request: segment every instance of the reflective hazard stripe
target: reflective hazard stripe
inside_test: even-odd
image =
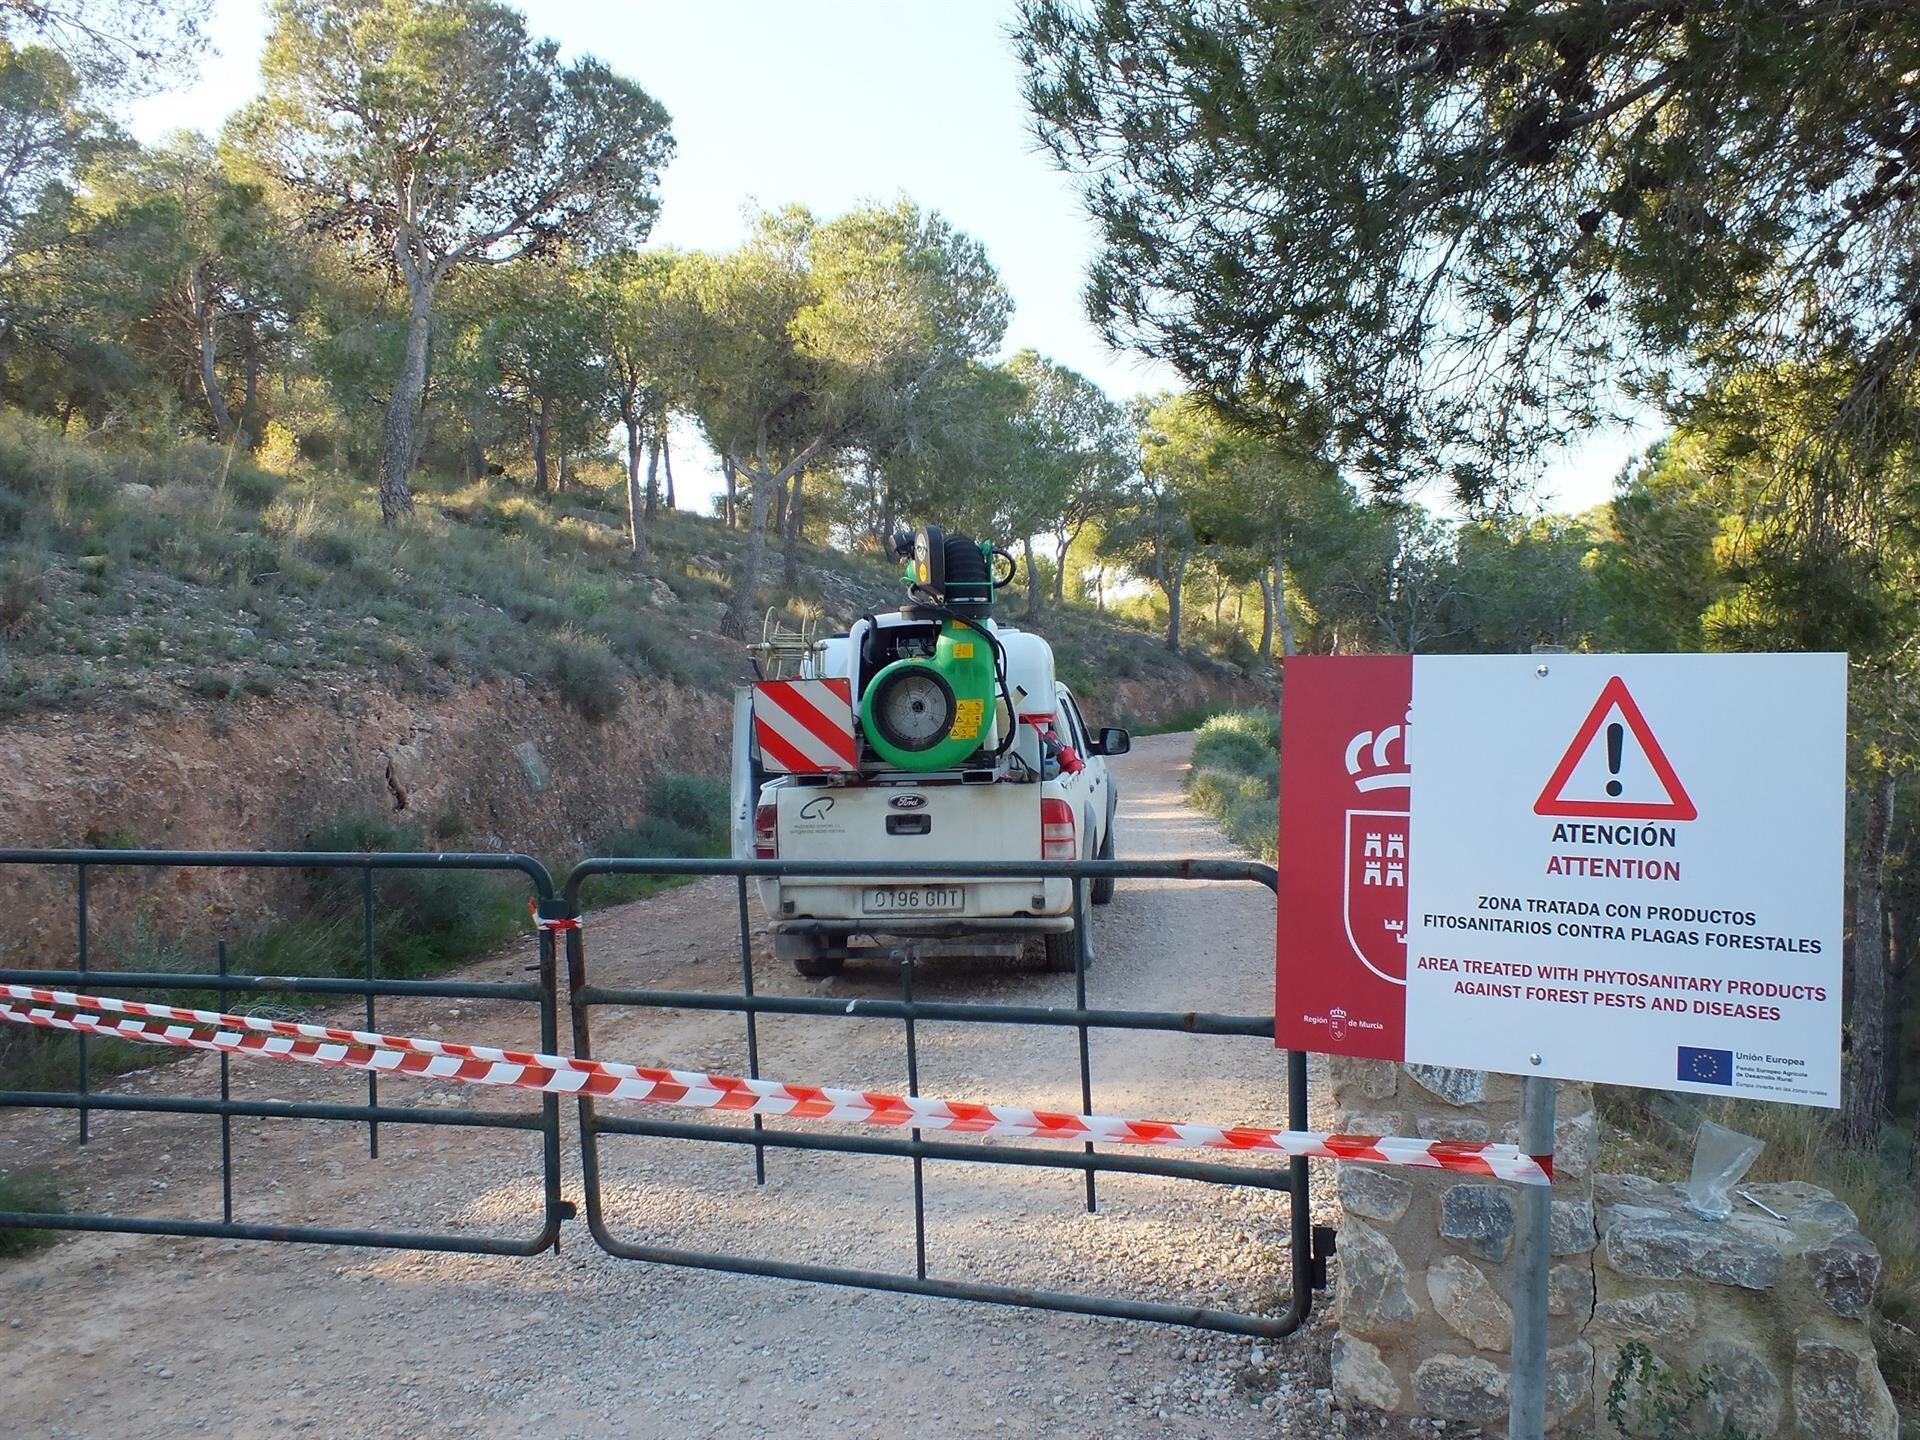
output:
[[[769,769],[803,772],[836,772],[857,769],[858,757],[854,735],[850,680],[840,679],[759,682],[754,687],[753,708],[756,736]]]

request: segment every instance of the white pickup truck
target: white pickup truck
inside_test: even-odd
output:
[[[862,617],[847,633],[796,646],[793,680],[744,687],[736,712],[734,755],[735,854],[739,858],[874,862],[874,873],[853,878],[766,877],[756,884],[779,954],[809,978],[827,978],[872,944],[912,936],[921,953],[1010,954],[1037,942],[1048,970],[1073,971],[1076,953],[1071,880],[889,875],[890,862],[1113,859],[1118,793],[1105,759],[1131,747],[1126,730],[1090,731],[1072,694],[1054,678],[1051,649],[1041,637],[947,606],[909,578],[913,603],[896,615]],[[993,653],[986,682],[994,688],[974,735],[967,719],[967,655],[942,677],[934,657],[978,643]],[[1110,900],[1115,883],[1102,879],[1087,882],[1092,903]],[[910,768],[921,754],[947,757],[934,768]],[[852,735],[838,735],[838,702]],[[813,749],[804,763],[788,742]]]

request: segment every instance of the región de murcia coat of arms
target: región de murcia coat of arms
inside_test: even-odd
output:
[[[1392,984],[1406,984],[1407,875],[1409,816],[1406,808],[1409,771],[1406,760],[1406,728],[1403,724],[1355,734],[1345,748],[1344,763],[1359,802],[1346,812],[1344,884],[1346,933],[1355,954],[1370,971]],[[1386,808],[1397,801],[1400,808]]]

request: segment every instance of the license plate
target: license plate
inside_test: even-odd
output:
[[[963,891],[957,887],[889,887],[865,890],[864,909],[867,914],[919,914],[952,912],[964,909]]]

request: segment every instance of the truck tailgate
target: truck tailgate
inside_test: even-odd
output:
[[[1040,851],[1040,808],[1042,785],[1000,784],[920,784],[829,787],[780,786],[777,792],[779,855],[783,859],[906,861],[1039,859]]]

